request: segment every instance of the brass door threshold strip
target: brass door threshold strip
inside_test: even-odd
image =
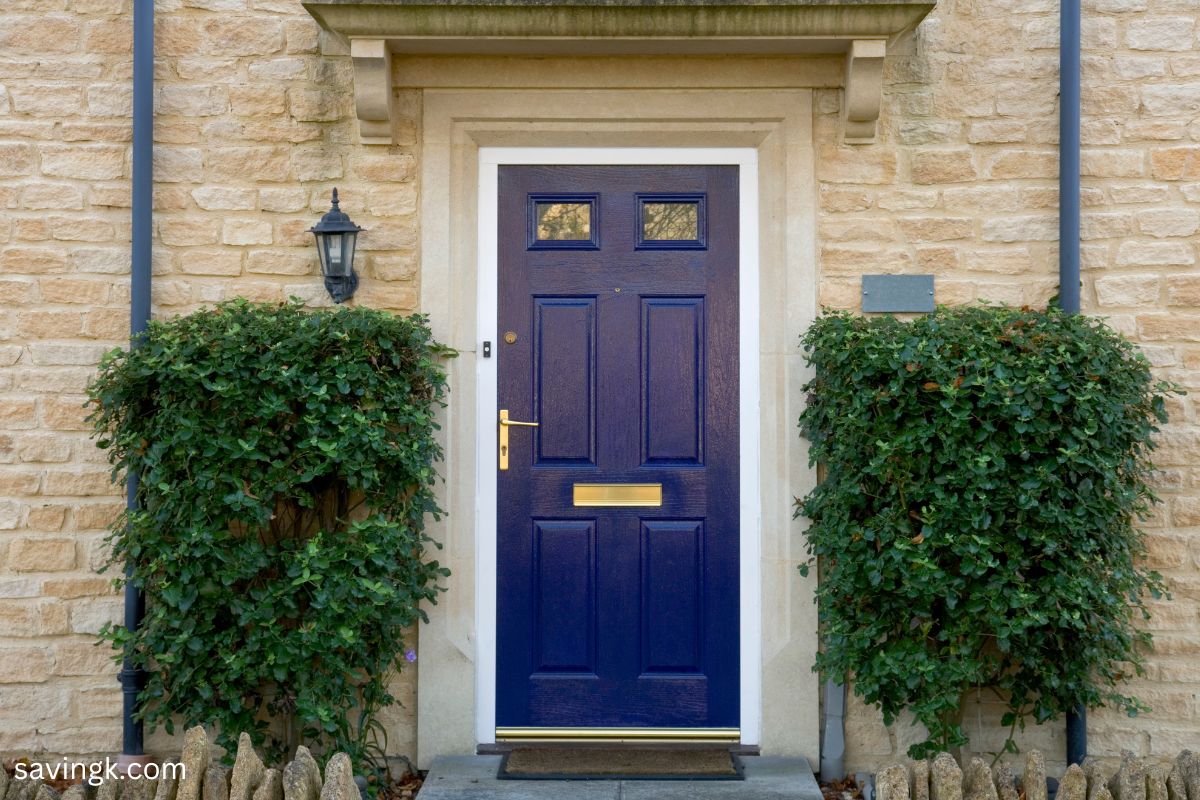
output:
[[[496,742],[693,742],[738,743],[740,739],[740,728],[561,728],[505,727],[496,729]]]

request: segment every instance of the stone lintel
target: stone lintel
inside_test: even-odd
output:
[[[390,53],[420,54],[559,55],[758,55],[846,53],[844,141],[855,143],[874,141],[882,96],[882,65],[888,39],[914,27],[935,7],[935,0],[756,0],[752,3],[723,0],[409,0],[302,0],[304,6],[322,26],[351,40],[356,105],[363,143],[391,144],[394,107]]]

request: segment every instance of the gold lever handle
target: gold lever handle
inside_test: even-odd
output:
[[[510,420],[508,409],[499,409],[499,470],[504,471],[509,469],[509,428],[514,426],[519,427],[538,427],[540,423]]]

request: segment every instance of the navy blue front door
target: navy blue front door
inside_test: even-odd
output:
[[[738,172],[736,167],[511,166],[499,168],[499,256],[498,405],[512,421],[536,422],[538,427],[507,427],[509,446],[498,462],[497,727],[738,728],[739,722]]]

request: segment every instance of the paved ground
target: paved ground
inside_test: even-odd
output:
[[[501,756],[450,756],[436,758],[417,800],[821,800],[821,793],[806,759],[766,757],[744,757],[746,780],[742,781],[520,781],[496,779]]]

